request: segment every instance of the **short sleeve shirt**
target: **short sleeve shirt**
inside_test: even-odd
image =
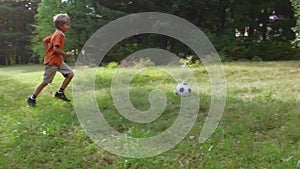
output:
[[[54,53],[54,49],[55,45],[58,49],[63,50],[65,42],[65,37],[64,33],[58,30],[56,30],[52,36],[51,34],[51,38],[49,46],[47,52],[46,50],[46,55],[44,59],[44,64],[47,65],[53,65],[60,66],[62,64],[63,60],[61,55],[55,52]]]

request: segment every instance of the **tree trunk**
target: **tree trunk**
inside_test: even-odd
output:
[[[220,24],[219,31],[221,31],[221,32],[225,29],[226,17],[226,7],[224,1],[225,0],[219,0],[219,10],[220,8],[219,15]]]

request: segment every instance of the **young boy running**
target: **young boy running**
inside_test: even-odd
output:
[[[43,41],[46,52],[46,55],[44,59],[44,63],[45,67],[43,80],[35,90],[32,96],[27,99],[28,104],[32,107],[36,105],[36,98],[44,88],[50,83],[51,83],[54,78],[57,71],[61,73],[65,78],[59,90],[55,93],[55,97],[59,98],[65,101],[71,101],[64,95],[64,90],[68,85],[72,79],[74,75],[73,71],[71,69],[67,64],[63,62],[62,56],[70,57],[73,54],[70,52],[65,52],[63,51],[65,40],[65,36],[64,32],[68,31],[70,24],[70,17],[66,14],[58,14],[53,17],[53,21],[57,30],[50,36],[46,37]]]

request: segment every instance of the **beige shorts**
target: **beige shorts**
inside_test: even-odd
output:
[[[60,66],[50,65],[45,65],[43,81],[44,83],[48,83],[47,84],[52,82],[55,76],[57,71],[61,73],[65,77],[69,74],[73,72],[69,66],[63,62]]]

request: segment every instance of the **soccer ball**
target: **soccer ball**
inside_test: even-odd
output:
[[[191,89],[190,85],[189,85],[186,83],[181,83],[177,85],[176,90],[177,91],[175,91],[177,95],[184,96],[189,96],[191,93]]]

